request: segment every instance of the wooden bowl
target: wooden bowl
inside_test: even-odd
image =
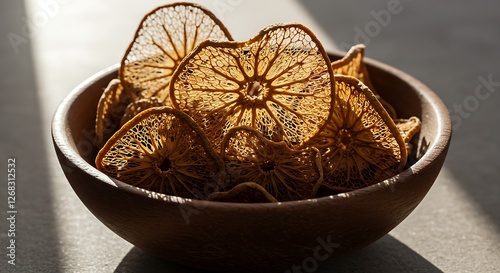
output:
[[[148,192],[110,178],[93,167],[97,150],[92,144],[96,106],[103,89],[110,80],[117,77],[117,65],[96,74],[75,88],[64,100],[55,113],[52,124],[52,135],[57,156],[68,181],[81,200],[98,219],[117,234],[139,248],[173,262],[197,268],[216,271],[239,272],[292,271],[293,266],[307,270],[315,267],[321,262],[369,245],[389,232],[411,213],[424,197],[434,182],[444,162],[451,137],[451,124],[447,110],[441,101],[431,90],[414,78],[392,67],[367,58],[366,62],[373,82],[380,94],[395,107],[401,117],[418,116],[422,122],[421,133],[415,137],[414,142],[417,152],[412,166],[398,175],[377,184],[347,193],[308,200],[277,203],[253,204],[225,203],[193,200]],[[342,53],[330,55],[332,59],[338,59]]]

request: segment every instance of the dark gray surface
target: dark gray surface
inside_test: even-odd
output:
[[[20,265],[37,265],[41,268],[51,268],[51,272],[59,272],[59,252],[55,216],[52,206],[53,195],[50,189],[50,182],[47,159],[52,154],[52,147],[46,145],[46,141],[50,136],[41,115],[41,108],[34,68],[34,60],[31,50],[31,41],[23,40],[20,46],[24,51],[20,54],[16,54],[7,36],[10,32],[21,35],[24,23],[22,19],[27,15],[23,1],[1,1],[0,6],[0,116],[0,163],[0,194],[2,217],[0,223],[1,258],[0,272],[6,272],[5,268],[12,268],[7,262],[6,252],[7,242],[11,239],[16,239],[16,268]],[[7,237],[9,228],[7,220],[7,164],[8,158],[16,158],[16,211],[16,226],[15,231],[16,237]]]
[[[491,76],[494,81],[500,81],[500,1],[400,1],[401,12],[392,15],[386,26],[381,26],[371,15],[387,9],[388,0],[366,1],[246,1],[209,0],[200,2],[214,9],[239,40],[250,37],[261,27],[276,21],[298,21],[308,24],[330,48],[329,38],[342,47],[355,42],[357,27],[366,33],[365,26],[371,25],[372,35],[365,40],[368,56],[394,66],[418,78],[436,92],[450,109],[455,120],[461,119],[461,124],[455,128],[452,143],[444,169],[426,198],[410,216],[387,236],[365,249],[321,266],[317,272],[494,272],[500,268],[500,171],[499,155],[500,115],[497,111],[500,101],[499,87],[495,87],[487,99],[478,99],[475,90],[480,82],[478,78]],[[42,9],[37,0],[27,1],[1,1],[0,6],[0,125],[0,157],[0,194],[2,219],[6,219],[6,162],[9,155],[17,158],[17,267],[8,267],[5,254],[1,253],[0,272],[200,272],[195,270],[166,262],[145,253],[116,236],[91,215],[72,191],[58,166],[50,139],[50,119],[58,104],[73,87],[93,73],[119,61],[141,17],[152,8],[166,1],[143,4],[135,3],[125,7],[118,1],[62,1],[46,23],[38,27],[16,53],[7,37],[9,31],[21,35],[24,24]],[[6,251],[7,222],[0,219],[1,250]],[[454,109],[455,105],[474,102],[475,97],[479,104],[463,114]]]

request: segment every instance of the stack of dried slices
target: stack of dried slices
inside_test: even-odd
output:
[[[122,60],[118,79],[112,80],[104,91],[98,104],[96,120],[96,142],[100,149],[96,159],[96,167],[108,175],[125,183],[150,191],[187,198],[231,202],[278,202],[304,199],[350,191],[380,182],[395,175],[404,169],[412,148],[410,141],[420,128],[419,118],[397,119],[395,109],[377,94],[363,62],[364,45],[356,45],[341,59],[332,63],[320,42],[309,29],[299,24],[276,24],[263,29],[255,37],[243,42],[234,41],[225,26],[207,9],[191,3],[176,3],[157,8],[145,16]]]

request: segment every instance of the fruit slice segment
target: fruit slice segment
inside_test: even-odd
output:
[[[261,186],[253,182],[245,182],[235,186],[235,187],[228,191],[224,192],[215,192],[209,195],[207,199],[209,201],[231,202],[246,203],[258,203],[279,202]]]
[[[396,118],[397,114],[394,108],[379,95],[378,94],[370,79],[367,68],[363,61],[364,55],[365,46],[363,44],[359,44],[353,46],[342,59],[332,62],[332,66],[334,71],[334,74],[338,74],[355,77],[362,82],[372,91],[383,106],[392,118]]]
[[[412,138],[420,131],[421,126],[421,122],[419,118],[413,116],[408,119],[398,119],[394,120],[395,123],[402,136],[403,139],[406,145],[408,155],[410,155],[413,151],[413,146],[411,143]]]
[[[227,173],[230,180],[229,186],[234,186],[244,182],[251,181],[256,183],[264,188],[279,201],[284,201],[305,199],[314,197],[318,188],[321,185],[323,176],[321,164],[321,156],[318,150],[315,148],[300,150],[292,150],[283,142],[274,142],[267,139],[259,132],[256,129],[246,126],[232,128],[226,135],[222,143],[221,151],[221,155],[225,163]]]
[[[346,191],[361,188],[381,181],[394,175],[404,168],[407,156],[404,141],[394,123],[382,106],[368,87],[355,78],[347,76],[336,76],[336,103],[332,112],[332,116],[324,130],[307,142],[305,146],[313,146],[318,148],[322,155],[324,173],[325,177],[323,185],[333,190]]]
[[[398,119],[394,120],[395,123],[403,138],[405,142],[405,143],[409,143],[413,137],[413,136],[419,132],[421,127],[421,123],[420,119],[414,116],[407,119]]]
[[[154,107],[166,106],[163,102],[154,97],[152,97],[148,99],[142,99],[135,101],[132,102],[127,106],[123,115],[120,122],[120,126],[124,126],[123,125],[134,117],[141,112],[147,109]]]
[[[365,46],[362,44],[358,44],[353,46],[352,46],[345,56],[342,59],[332,62],[332,66],[335,74],[339,74],[354,77],[361,81],[375,93],[373,84],[372,84],[368,74],[368,71],[363,61],[364,55]]]
[[[96,159],[96,167],[101,171],[112,177],[134,186],[161,193],[189,198],[201,198],[208,184],[215,189],[224,178],[224,168],[222,160],[214,151],[197,125],[185,113],[166,107],[157,107],[143,111],[119,129],[100,151]]]
[[[136,32],[134,39],[127,50],[121,63],[120,72],[120,78],[126,89],[130,91],[134,100],[144,98],[156,97],[163,101],[167,100],[168,92],[167,88],[169,84],[171,76],[179,63],[197,44],[206,39],[232,40],[231,35],[222,23],[217,19],[213,13],[198,5],[189,3],[175,3],[159,7],[145,16]]]
[[[290,146],[298,145],[318,131],[328,119],[328,114],[333,104],[333,70],[326,53],[318,40],[310,30],[299,24],[286,24],[267,27],[256,36],[245,42],[223,42],[205,41],[183,60],[173,76],[170,88],[170,95],[174,107],[188,113],[200,125],[214,145],[218,147],[223,136],[229,129],[238,126],[249,126],[258,129],[266,138],[276,141],[284,141]]]
[[[127,106],[131,102],[130,98],[124,90],[123,87],[118,79],[113,79],[108,84],[100,98],[97,109],[95,125],[95,146],[100,148],[115,132],[119,128],[121,119]]]

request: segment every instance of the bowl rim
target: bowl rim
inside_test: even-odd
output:
[[[353,197],[371,194],[375,191],[387,188],[393,189],[399,179],[421,172],[426,168],[443,153],[445,153],[451,137],[451,122],[448,110],[440,98],[428,87],[412,76],[400,70],[389,65],[373,59],[365,57],[366,66],[372,66],[390,74],[395,75],[412,86],[425,101],[430,101],[431,110],[439,117],[435,120],[437,124],[435,140],[431,142],[424,155],[411,166],[400,173],[394,176],[372,185],[344,193],[309,199],[274,203],[242,203],[222,202],[192,199],[153,192],[132,186],[108,176],[98,170],[79,155],[67,137],[66,118],[69,110],[76,99],[91,85],[102,78],[118,71],[120,64],[118,63],[108,67],[94,74],[79,84],[64,98],[55,111],[52,121],[51,127],[52,138],[55,146],[74,168],[78,168],[90,176],[94,177],[101,182],[108,184],[118,189],[140,197],[153,198],[161,202],[174,203],[179,205],[190,203],[196,207],[246,208],[259,208],[268,209],[276,207],[292,207],[301,206],[305,203],[339,202]],[[346,52],[338,51],[328,51],[329,55],[342,56]]]

